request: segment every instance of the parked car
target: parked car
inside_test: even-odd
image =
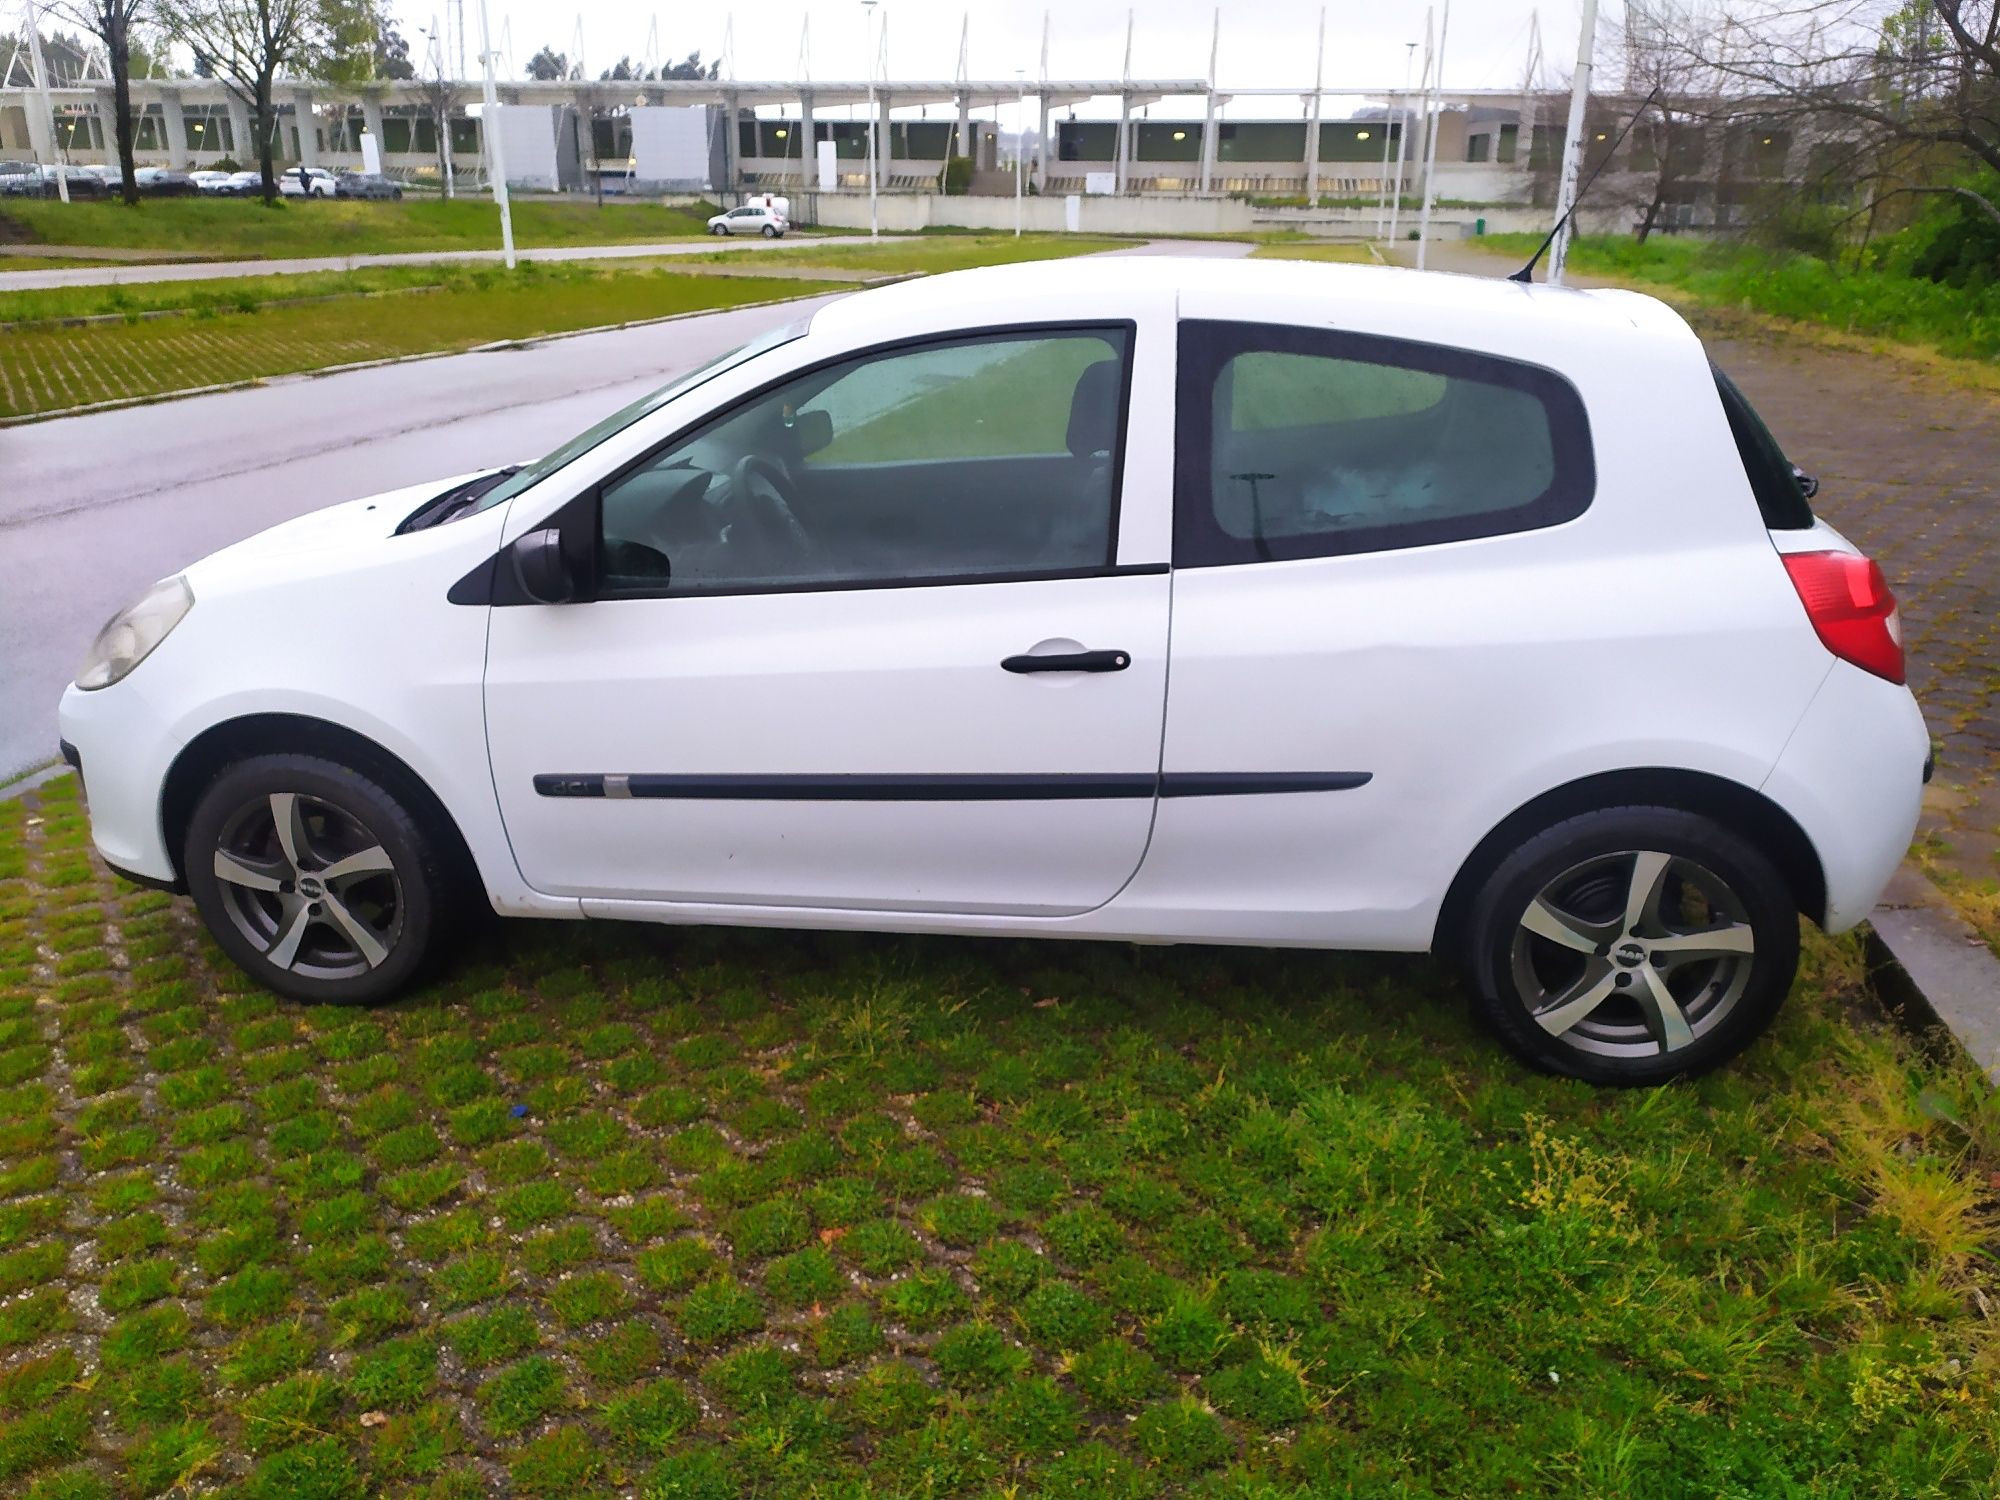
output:
[[[53,198],[60,196],[59,176],[72,198],[102,197],[107,191],[107,182],[102,173],[80,165],[68,164],[41,164],[32,166],[25,173],[0,179],[0,193],[10,196],[31,196]]]
[[[404,190],[399,184],[381,174],[343,172],[335,178],[335,194],[341,198],[401,200]]]
[[[191,173],[162,167],[138,167],[134,173],[141,192],[150,196],[193,196],[199,191]]]
[[[315,198],[332,198],[337,193],[334,175],[326,169],[306,166],[294,166],[283,169],[278,175],[278,186],[282,195]]]
[[[229,174],[226,184],[220,190],[223,194],[235,196],[260,196],[264,188],[261,170],[251,170],[240,170]]]
[[[204,195],[219,195],[227,192],[233,174],[211,169],[199,169],[187,173],[198,192]]]
[[[468,901],[518,916],[1425,951],[1459,960],[1486,1023],[1529,1062],[1596,1081],[1650,1083],[1721,1062],[1760,1033],[1793,979],[1800,913],[1838,932],[1868,913],[1909,844],[1928,767],[1928,734],[1905,682],[1896,606],[1877,567],[1814,515],[1780,448],[1675,312],[1649,297],[1362,267],[1159,258],[1037,263],[938,276],[849,296],[690,373],[530,464],[397,491],[307,515],[192,564],[109,622],[60,705],[62,741],[85,781],[97,850],[131,878],[186,889],[219,945],[263,985],[303,1000],[380,1001],[435,961]]]
[[[773,207],[757,204],[748,204],[714,216],[707,221],[709,233],[717,235],[760,234],[768,238],[782,237],[789,229],[789,223],[783,212]]]

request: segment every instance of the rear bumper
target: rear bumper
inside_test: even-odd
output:
[[[1836,662],[1762,788],[1796,820],[1819,856],[1826,887],[1826,909],[1820,916],[1826,931],[1839,933],[1865,919],[1907,852],[1917,826],[1924,784],[1930,773],[1930,737],[1909,689],[1883,680],[1844,662]]]

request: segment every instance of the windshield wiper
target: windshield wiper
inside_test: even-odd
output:
[[[426,502],[399,525],[396,534],[404,534],[425,529],[448,522],[467,512],[487,493],[520,471],[522,465],[515,464],[452,487]]]

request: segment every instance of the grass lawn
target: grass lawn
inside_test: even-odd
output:
[[[1374,265],[1384,263],[1367,245],[1342,243],[1305,243],[1294,241],[1260,243],[1251,253],[1253,258],[1271,258]]]
[[[1879,269],[1843,270],[1813,256],[1768,252],[1730,242],[1655,235],[1644,246],[1623,235],[1578,238],[1572,246],[1570,263],[1578,272],[1637,285],[1679,301],[1724,311],[1742,310],[1846,334],[1872,336],[1933,348],[1951,357],[1990,361],[2000,357],[2000,284],[1961,288]],[[1470,239],[1463,244],[1524,260],[1540,241],[1539,235],[1509,234]]]
[[[1854,944],[1813,941],[1806,974],[1774,1035],[1724,1074],[1658,1092],[1609,1093],[1525,1074],[1474,1031],[1430,964],[1313,954],[524,925],[485,939],[464,968],[408,1003],[372,1011],[283,1006],[222,965],[179,901],[117,884],[91,859],[73,780],[0,810],[0,1489],[50,1500],[225,1486],[229,1496],[659,1496],[1974,1495],[2000,1485],[1994,1306],[1995,1105],[1966,1068],[1925,1060],[1862,992]]]
[[[786,265],[875,271],[887,275],[911,272],[938,273],[994,264],[1062,258],[1134,245],[1137,240],[1062,234],[1027,234],[1018,238],[1008,235],[886,237],[878,244],[828,246],[778,252]],[[733,256],[725,251],[698,259],[738,262],[757,252],[739,252]]]
[[[19,416],[110,400],[161,395],[212,384],[258,379],[369,359],[466,348],[484,343],[847,288],[792,279],[684,276],[665,271],[616,273],[591,266],[524,266],[511,277],[499,267],[457,268],[448,274],[409,277],[409,283],[435,289],[296,305],[259,305],[264,296],[311,295],[315,277],[269,277],[250,290],[227,291],[231,283],[90,289],[93,297],[114,294],[203,309],[191,315],[81,327],[27,326],[0,329],[0,416]],[[76,299],[78,291],[0,297],[0,320],[19,299]],[[365,282],[379,279],[371,272],[351,274]],[[401,272],[378,278],[393,284]]]
[[[111,246],[199,252],[218,258],[282,257],[500,248],[499,212],[484,198],[391,200],[282,200],[270,209],[254,199],[151,199],[132,209],[116,201],[9,200],[0,214],[26,229],[34,242],[68,246]],[[519,199],[512,207],[516,243],[524,249],[671,239],[704,234],[710,207],[679,208],[649,203],[594,204]]]

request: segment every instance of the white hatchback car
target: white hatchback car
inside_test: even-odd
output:
[[[337,194],[336,179],[330,171],[319,167],[291,166],[277,172],[277,184],[281,195],[314,198],[334,198]]]
[[[707,225],[710,233],[716,235],[760,234],[767,238],[781,238],[789,229],[788,219],[776,208],[752,203],[708,218]]]
[[[376,1001],[419,975],[474,892],[504,915],[1448,952],[1463,959],[1482,1016],[1525,1059],[1597,1081],[1649,1082],[1713,1064],[1745,1046],[1779,1007],[1796,965],[1799,912],[1837,931],[1867,914],[1912,837],[1929,751],[1881,572],[1808,510],[1805,485],[1681,319],[1655,300],[1386,269],[1166,259],[1062,261],[945,275],[850,296],[672,383],[528,466],[403,490],[308,515],[194,563],[107,625],[60,711],[104,859],[135,878],[189,890],[219,944],[263,984],[301,999]]]

